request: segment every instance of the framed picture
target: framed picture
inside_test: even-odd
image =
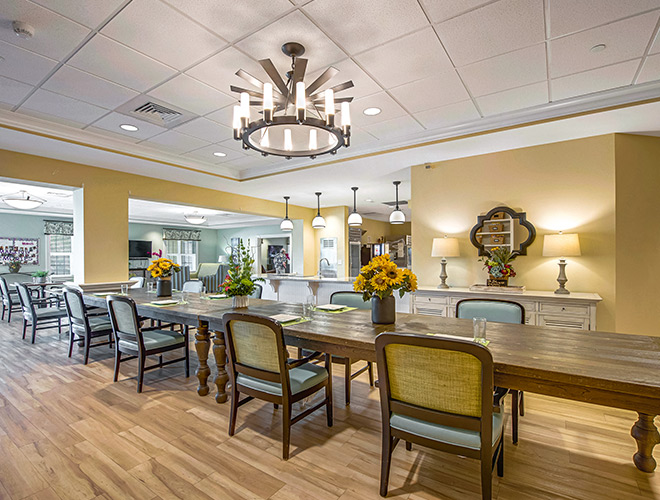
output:
[[[35,238],[24,238],[0,237],[0,265],[5,265],[14,260],[18,260],[23,265],[39,265],[39,240]]]

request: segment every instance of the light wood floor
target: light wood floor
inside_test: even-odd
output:
[[[123,365],[120,382],[112,383],[112,352],[105,346],[92,351],[91,364],[84,366],[79,352],[68,360],[66,340],[49,330],[38,332],[38,344],[32,345],[20,339],[18,318],[10,325],[0,324],[0,499],[167,499],[337,499],[346,500],[378,498],[380,430],[378,392],[369,389],[365,375],[354,382],[353,404],[348,408],[343,407],[342,378],[335,376],[335,426],[327,429],[323,411],[295,425],[292,434],[292,458],[286,463],[280,457],[280,414],[271,405],[253,401],[240,409],[236,436],[227,437],[228,405],[217,405],[211,397],[199,398],[195,392],[196,378],[184,379],[182,366],[147,373],[144,393],[137,395],[132,361]],[[521,419],[520,444],[513,447],[507,423],[504,478],[494,480],[495,499],[621,499],[660,498],[660,473],[646,474],[635,469],[630,458],[636,449],[628,431],[636,418],[633,413],[526,394],[527,414]],[[394,452],[390,497],[409,500],[480,498],[478,463],[474,461],[418,447],[407,453],[402,445]]]

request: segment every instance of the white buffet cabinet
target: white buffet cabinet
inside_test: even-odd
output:
[[[413,313],[424,314],[446,317],[455,317],[456,304],[461,300],[471,298],[499,299],[512,301],[520,304],[525,308],[526,324],[557,328],[569,328],[581,330],[596,330],[596,306],[602,299],[597,293],[572,293],[568,295],[560,295],[550,291],[526,291],[522,293],[492,292],[471,291],[467,288],[461,288],[439,289],[431,287],[420,287],[413,297]]]

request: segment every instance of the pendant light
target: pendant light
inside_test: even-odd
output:
[[[406,219],[405,220],[405,215],[400,209],[399,204],[399,200],[398,191],[401,181],[394,181],[393,183],[396,189],[396,205],[395,209],[391,214],[388,221],[392,224],[401,224],[405,223]]]
[[[282,231],[289,232],[293,230],[293,224],[291,220],[289,219],[288,214],[288,200],[291,198],[288,196],[284,196],[286,207],[285,218],[281,221],[280,228]]]
[[[2,197],[3,202],[11,207],[22,210],[26,210],[35,209],[45,203],[45,200],[30,194],[23,190],[22,190],[17,193],[12,194]]]
[[[313,219],[312,223],[312,227],[315,229],[321,229],[325,228],[326,224],[325,219],[321,216],[320,211],[320,198],[321,192],[316,192],[315,194],[317,197],[317,216]]]
[[[352,227],[357,227],[361,226],[362,222],[362,216],[357,212],[356,203],[356,193],[359,187],[352,187],[354,195],[354,207],[353,212],[350,213],[348,219],[348,225]]]

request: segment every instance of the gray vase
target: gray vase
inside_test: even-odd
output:
[[[372,306],[372,323],[377,324],[391,324],[395,323],[396,311],[396,304],[394,296],[391,295],[383,299],[376,296],[373,296],[371,300]]]
[[[167,279],[168,280],[162,279],[157,279],[156,291],[157,297],[170,297],[172,294],[172,285],[171,280]]]

